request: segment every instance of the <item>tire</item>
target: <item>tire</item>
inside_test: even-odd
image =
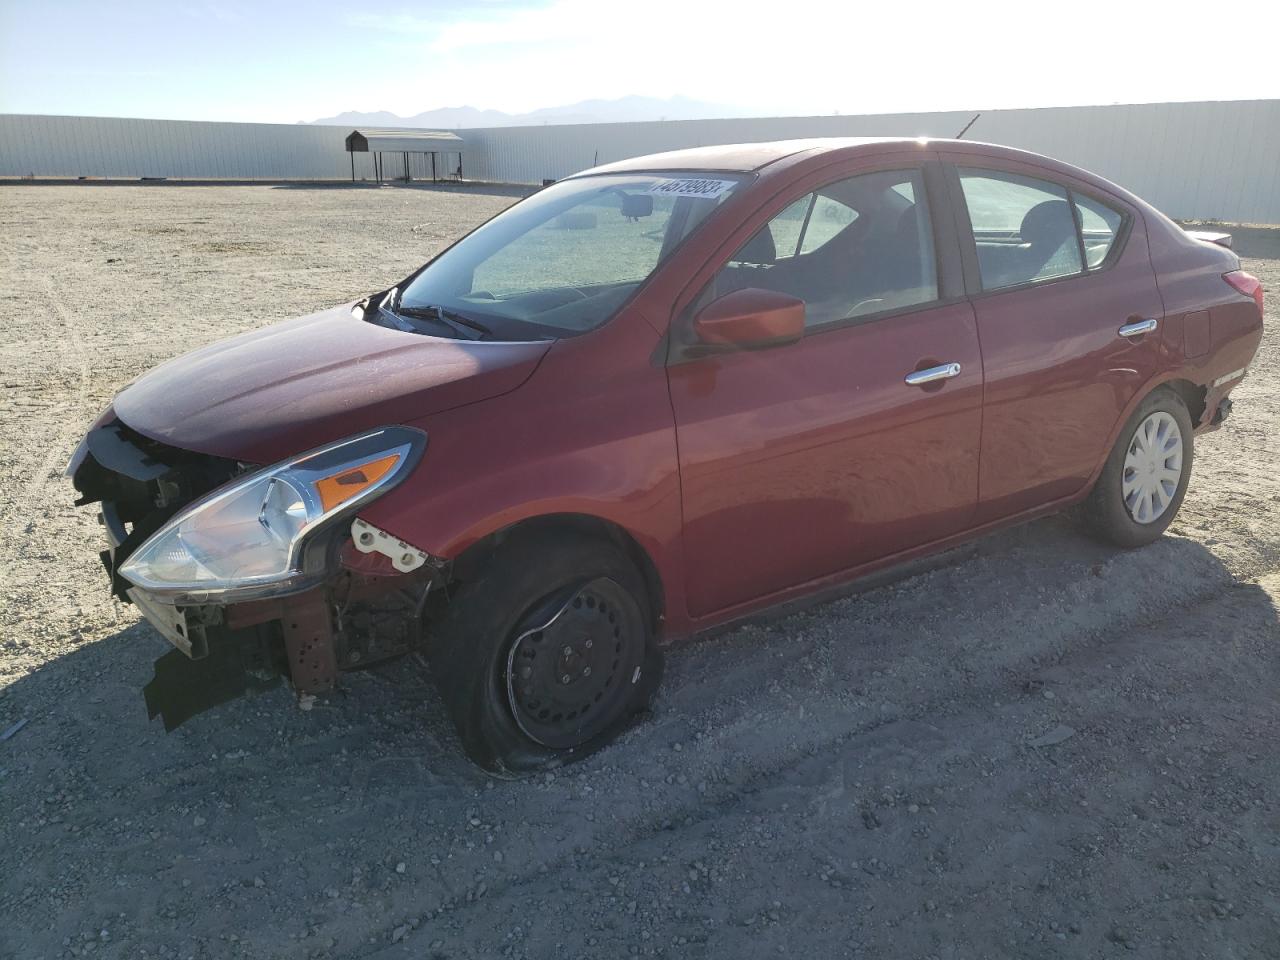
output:
[[[1151,543],[1161,536],[1177,514],[1185,495],[1192,468],[1194,440],[1190,416],[1182,399],[1169,388],[1157,388],[1140,403],[1123,427],[1093,490],[1083,505],[1082,515],[1086,529],[1098,539],[1125,548],[1134,548]],[[1170,473],[1160,480],[1161,471],[1172,469],[1174,458],[1165,456],[1172,450],[1169,439],[1175,426],[1178,434],[1176,486]]]
[[[473,579],[460,585],[428,639],[432,672],[468,757],[485,771],[500,777],[515,777],[549,769],[586,756],[613,740],[649,707],[662,676],[662,655],[654,640],[654,622],[644,580],[624,551],[609,540],[575,533],[524,532],[518,530],[487,559]]]

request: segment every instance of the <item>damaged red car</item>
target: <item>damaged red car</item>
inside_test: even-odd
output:
[[[613,163],[555,183],[493,218],[396,285],[357,302],[239,336],[165,363],[124,389],[88,432],[69,468],[82,503],[98,503],[108,543],[102,557],[115,594],[135,605],[175,649],[159,659],[145,701],[168,728],[225,699],[287,679],[300,696],[333,689],[342,671],[422,648],[468,755],[486,770],[511,776],[565,762],[608,742],[649,705],[661,677],[661,645],[1008,525],[1076,505],[1089,530],[1125,548],[1152,542],[1170,524],[1186,492],[1196,435],[1220,425],[1262,338],[1262,289],[1229,248],[1229,236],[1195,237],[1122,188],[1067,164],[1012,149],[957,141],[819,140],[700,148]]]

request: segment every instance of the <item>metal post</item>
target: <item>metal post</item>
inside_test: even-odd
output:
[[[354,159],[354,151],[349,151],[348,150],[351,164],[351,178],[352,182],[355,182]]]
[[[402,152],[402,156],[406,182],[411,182],[408,157],[408,151]]]
[[[432,183],[438,183],[436,164],[436,152],[431,150],[432,170]]]
[[[462,151],[459,151],[458,179],[461,183],[463,179],[463,156]]]

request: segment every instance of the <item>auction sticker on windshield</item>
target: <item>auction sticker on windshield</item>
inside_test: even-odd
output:
[[[646,192],[650,194],[697,197],[712,199],[719,197],[736,186],[736,182],[716,179],[673,178],[660,180],[652,184]]]

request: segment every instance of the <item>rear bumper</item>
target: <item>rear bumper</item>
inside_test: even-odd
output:
[[[1247,371],[1247,367],[1232,372],[1216,379],[1206,387],[1205,400],[1205,407],[1199,423],[1195,425],[1195,433],[1200,434],[1217,430],[1232,413],[1233,403],[1228,394],[1240,383]]]

